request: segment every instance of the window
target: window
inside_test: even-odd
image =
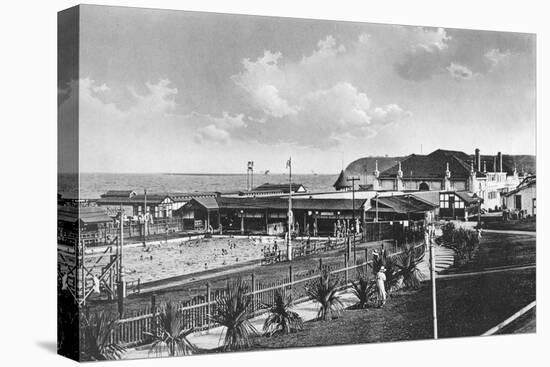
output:
[[[443,208],[449,208],[449,194],[440,194],[440,207]]]
[[[142,213],[142,207],[140,204],[138,207],[138,215],[141,215]]]
[[[521,195],[516,195],[514,196],[515,202],[515,208],[518,210],[522,210],[522,199]]]

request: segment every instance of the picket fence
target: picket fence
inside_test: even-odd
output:
[[[309,270],[294,273],[290,264],[288,276],[271,282],[257,282],[253,273],[245,280],[250,290],[247,295],[251,297],[250,310],[255,317],[266,311],[269,305],[273,304],[276,292],[280,292],[285,296],[291,294],[294,302],[298,303],[307,299],[307,283],[316,281],[324,270],[328,270],[331,274],[341,279],[344,288],[349,286],[351,281],[358,279],[361,273],[368,274],[369,254],[365,248],[362,259],[356,261],[355,265],[348,264],[348,257],[344,256],[344,266],[339,268],[321,263],[323,258],[319,258],[319,266]],[[145,344],[151,342],[149,334],[159,332],[159,318],[162,308],[156,305],[155,296],[152,296],[152,304],[137,312],[130,317],[118,320],[115,328],[110,337],[110,342],[128,347]],[[218,304],[217,300],[224,295],[225,288],[212,289],[207,282],[204,295],[197,296],[186,302],[177,303],[178,315],[183,318],[184,328],[196,331],[204,331],[217,326],[211,319],[210,315],[216,315]],[[426,249],[423,243],[414,247],[416,256],[422,255]],[[403,253],[399,251],[388,256],[393,256]]]

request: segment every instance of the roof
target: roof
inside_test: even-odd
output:
[[[203,207],[208,210],[215,210],[219,209],[219,206],[217,201],[215,197],[201,197],[197,198],[192,198],[188,203],[183,206],[187,207],[195,205],[199,205]]]
[[[77,222],[79,220],[85,224],[105,223],[112,222],[112,218],[108,216],[102,208],[98,207],[87,207],[65,206],[58,206],[58,220],[73,223]]]
[[[193,198],[202,197],[214,197],[218,195],[218,193],[216,192],[170,192],[165,195],[173,199],[175,201],[181,201],[182,199],[186,201]]]
[[[258,186],[251,191],[280,191],[283,193],[289,193],[290,189],[289,189],[291,186],[292,191],[296,192],[301,188],[305,189],[305,188],[302,184],[296,183],[287,184],[289,183],[280,184],[277,184],[265,183],[259,186]]]
[[[143,204],[145,201],[145,194],[141,194],[130,197],[115,196],[109,197],[102,197],[95,202],[100,205],[126,205]],[[146,199],[148,204],[158,204],[165,200],[167,197],[173,201],[173,200],[169,195],[165,194],[147,194]]]
[[[220,208],[231,209],[273,209],[288,210],[288,201],[286,198],[274,197],[263,197],[259,198],[249,197],[242,198],[230,197],[218,197],[217,201]],[[298,200],[292,200],[292,208],[299,210],[321,210],[336,211],[353,210],[354,204],[352,199],[300,199]],[[360,210],[366,200],[364,199],[355,199],[355,210]]]
[[[400,195],[398,196],[390,196],[374,198],[371,199],[371,207],[367,212],[372,212],[376,211],[376,201],[378,201],[378,210],[382,209],[387,212],[392,212],[402,214],[423,212],[430,211],[439,206],[439,204],[433,204],[423,200],[420,200],[413,195]]]
[[[463,152],[439,149],[427,155],[421,155],[413,154],[409,156],[401,162],[401,167],[404,179],[410,178],[421,179],[443,179],[447,168],[447,162],[449,165],[449,169],[451,173],[451,178],[461,178],[465,179],[469,178],[470,172],[470,167],[469,162],[472,157]],[[380,178],[396,178],[399,167],[399,163],[380,173]]]
[[[108,191],[100,196],[102,198],[109,198],[113,197],[117,198],[120,197],[124,197],[128,198],[136,194],[135,191],[131,190],[108,190]]]
[[[344,172],[344,170],[343,169],[340,173],[340,174],[333,186],[336,190],[340,190],[346,188],[350,188],[352,187],[351,183],[347,181],[347,178]]]
[[[469,204],[476,203],[482,200],[482,199],[478,197],[474,194],[472,194],[466,191],[457,191],[453,193],[460,198],[460,199]]]
[[[439,206],[439,191],[422,191],[420,192],[416,192],[411,195],[415,196],[418,199],[429,203],[435,205]]]
[[[523,190],[533,186],[536,185],[536,175],[525,177],[515,189],[507,193],[503,194],[506,197],[513,195]]]

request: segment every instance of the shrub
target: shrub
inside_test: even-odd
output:
[[[168,302],[159,314],[159,332],[145,333],[153,338],[151,350],[158,354],[162,353],[164,350],[168,350],[169,356],[184,355],[189,355],[196,351],[196,348],[188,341],[187,336],[193,332],[193,329],[185,329],[182,315],[178,312],[176,303]]]
[[[97,312],[91,316],[84,314],[83,316],[81,329],[83,334],[82,337],[82,343],[81,360],[87,361],[115,360],[120,359],[125,350],[122,346],[110,342],[110,337],[116,326],[116,319],[109,316],[103,312]]]
[[[248,289],[246,283],[239,278],[236,282],[229,284],[226,288],[224,293],[216,300],[217,308],[216,313],[210,318],[215,322],[226,327],[226,331],[223,348],[224,351],[245,349],[251,346],[251,339],[257,332],[249,320],[252,316],[251,305],[251,298],[246,294]]]
[[[472,259],[479,245],[479,241],[477,232],[473,230],[464,228],[456,228],[452,222],[447,222],[442,228],[442,233],[441,240],[442,244],[454,250],[456,258],[460,264],[464,263]]]
[[[402,279],[405,287],[416,289],[420,286],[420,283],[423,279],[423,275],[418,267],[418,265],[422,262],[426,252],[422,251],[419,255],[416,254],[416,250],[414,246],[410,246],[409,248],[405,249],[403,254],[396,256],[395,266],[397,269],[396,277]]]
[[[377,290],[375,281],[371,280],[370,282],[364,274],[359,274],[359,277],[357,281],[352,281],[352,292],[358,299],[357,307],[363,309],[368,307],[368,303],[370,299],[374,296]]]
[[[306,286],[306,292],[308,296],[319,304],[319,310],[317,316],[318,319],[323,320],[327,320],[331,319],[335,316],[338,316],[343,310],[343,306],[337,293],[340,283],[339,279],[332,279],[329,270],[323,270],[318,280],[314,281]]]
[[[284,297],[278,289],[275,294],[273,305],[267,306],[269,309],[269,315],[266,319],[263,328],[264,333],[269,336],[280,333],[281,334],[287,334],[293,332],[299,331],[303,329],[303,320],[296,312],[292,311],[292,299],[290,296]]]

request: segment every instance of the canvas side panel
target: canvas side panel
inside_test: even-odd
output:
[[[59,354],[74,360],[79,360],[80,351],[79,330],[78,283],[78,258],[75,254],[77,249],[79,228],[78,223],[79,158],[79,87],[79,23],[80,11],[78,6],[58,12],[58,170],[58,241],[57,245],[58,269],[57,273],[58,311],[57,318],[58,322],[57,349]]]

